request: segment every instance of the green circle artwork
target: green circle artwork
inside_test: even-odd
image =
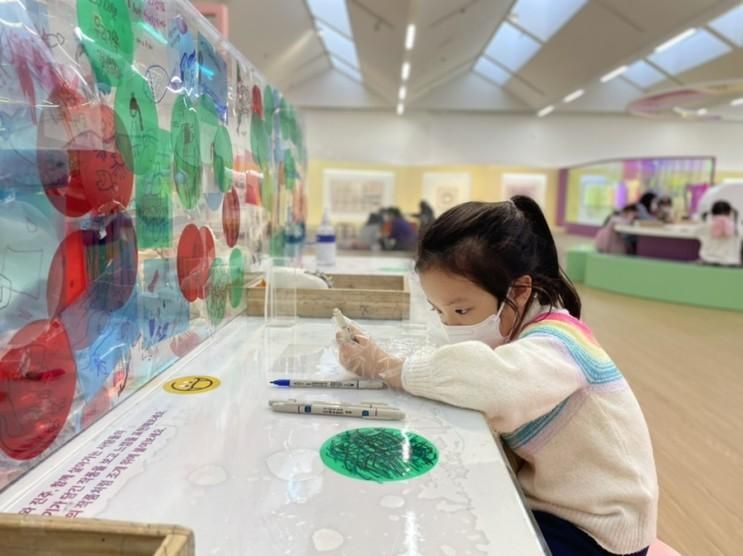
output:
[[[297,173],[296,164],[294,158],[290,149],[286,149],[284,152],[284,156],[286,187],[290,191],[294,189],[295,183],[297,177]]]
[[[137,178],[135,193],[137,242],[140,249],[159,248],[169,247],[172,243],[172,197],[171,193],[172,171],[172,161],[170,132],[160,129],[157,156],[151,172]]]
[[[216,133],[213,145],[213,152],[214,158],[213,163],[215,176],[218,188],[223,192],[229,191],[232,183],[231,174],[233,163],[233,154],[231,140],[227,128],[221,125]]]
[[[437,463],[439,458],[438,449],[430,441],[414,433],[391,428],[363,428],[349,430],[336,435],[327,440],[320,449],[320,456],[327,467],[342,475],[356,479],[374,481],[381,483],[409,479],[428,473]]]
[[[259,166],[263,166],[268,163],[269,153],[269,139],[267,134],[265,133],[264,122],[257,114],[253,114],[251,118],[251,148],[254,160]]]
[[[242,300],[244,292],[244,260],[243,255],[240,249],[233,249],[230,255],[229,262],[230,284],[230,303],[233,308],[237,308],[240,304]]]
[[[290,121],[291,115],[290,110],[290,106],[282,96],[279,106],[279,115],[280,125],[282,137],[286,139],[290,139],[291,135],[290,129],[291,125]]]
[[[126,165],[137,175],[141,175],[151,170],[156,159],[159,134],[159,129],[157,110],[152,95],[149,83],[145,78],[135,71],[127,70],[118,86],[115,101],[116,125],[116,137],[117,145]]]
[[[199,120],[197,112],[186,95],[182,94],[176,100],[171,115],[171,145],[173,150],[174,162],[173,168],[174,180],[179,198],[186,209],[193,209],[196,205],[201,194],[202,186],[202,171],[200,147],[200,139]]]
[[[109,0],[105,2],[98,0],[77,0],[77,22],[81,32],[83,48],[90,60],[97,82],[114,86],[119,83],[133,59],[134,45],[132,26],[129,10],[124,0]]]
[[[220,125],[215,105],[211,98],[202,94],[197,106],[197,111],[200,123],[201,141],[201,159],[203,164],[211,164],[213,159],[212,154],[212,145]]]
[[[271,256],[277,257],[281,257],[285,252],[285,231],[284,227],[280,227],[272,234],[270,238],[269,251]]]
[[[207,311],[210,321],[214,326],[218,326],[224,318],[226,309],[227,293],[230,278],[228,274],[227,267],[222,259],[217,258],[213,262],[209,272],[207,301]]]
[[[271,137],[273,133],[273,116],[277,107],[274,104],[274,100],[273,89],[267,84],[264,89],[263,96],[264,118],[264,133],[269,137]]]

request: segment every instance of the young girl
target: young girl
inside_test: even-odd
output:
[[[741,237],[739,233],[737,222],[737,213],[728,201],[720,200],[713,204],[710,211],[711,215],[705,215],[705,221],[699,229],[698,236],[700,243],[700,249],[699,256],[701,261],[706,264],[726,266],[736,266],[741,264]]]
[[[447,211],[428,228],[420,243],[416,266],[424,292],[444,324],[451,344],[401,361],[385,353],[359,328],[350,342],[339,334],[340,360],[347,369],[367,377],[382,377],[391,385],[414,394],[483,412],[492,428],[519,457],[518,479],[553,556],[580,556],[630,554],[645,555],[656,534],[657,482],[650,437],[641,409],[626,380],[580,318],[581,303],[576,291],[559,267],[555,243],[539,206],[527,197],[517,197],[502,203],[465,203]]]

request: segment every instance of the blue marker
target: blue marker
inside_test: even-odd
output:
[[[336,381],[293,380],[291,379],[279,379],[271,381],[271,384],[284,387],[303,388],[318,388],[341,389],[382,389],[386,387],[384,381],[376,379],[352,379]]]

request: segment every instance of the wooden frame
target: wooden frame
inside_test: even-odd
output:
[[[29,516],[13,514],[0,514],[0,553],[4,556],[152,556],[196,556],[194,536],[191,530],[177,526],[146,524],[83,518],[71,519],[56,517]]]

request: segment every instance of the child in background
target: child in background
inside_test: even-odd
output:
[[[698,235],[700,243],[700,250],[699,255],[701,262],[712,265],[735,266],[741,264],[741,234],[736,221],[737,213],[727,201],[719,200],[712,205],[710,215],[705,215],[705,222],[701,225]]]
[[[594,241],[596,250],[602,253],[617,254],[626,254],[632,252],[632,248],[630,238],[616,231],[616,226],[621,225],[631,225],[637,216],[637,207],[634,203],[624,207],[619,214],[614,213],[608,217],[603,226],[597,234]]]
[[[375,250],[381,248],[382,226],[383,220],[381,214],[378,212],[369,213],[368,219],[366,223],[359,232],[357,240],[354,244],[354,248]]]
[[[352,340],[339,333],[340,361],[348,369],[364,377],[382,377],[390,385],[414,394],[483,412],[493,430],[518,457],[517,477],[553,556],[645,555],[656,534],[657,482],[650,437],[640,406],[623,376],[584,323],[580,321],[581,303],[578,294],[559,266],[555,243],[541,210],[533,200],[519,196],[502,203],[464,203],[444,213],[426,231],[419,247],[416,265],[425,294],[445,326],[451,344],[401,360],[387,354],[365,333],[356,327]]]

